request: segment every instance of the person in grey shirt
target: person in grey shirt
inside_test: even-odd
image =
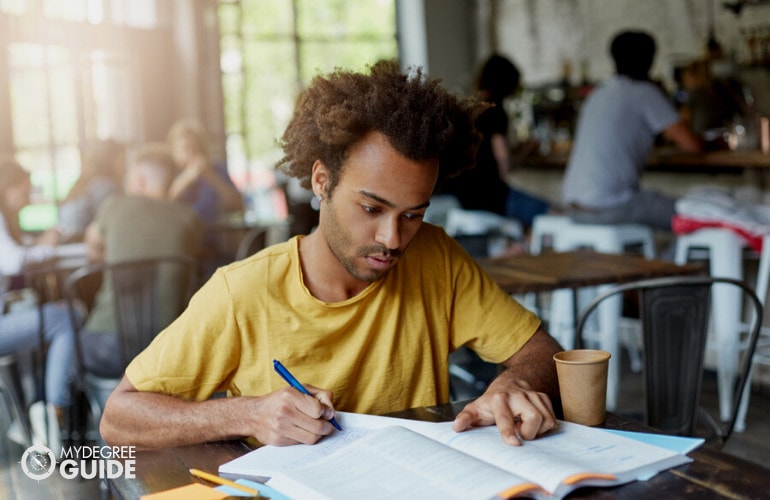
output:
[[[662,133],[664,137],[686,151],[695,152],[702,150],[701,140],[680,118],[672,103],[656,84],[650,81],[648,75],[656,50],[654,39],[645,32],[624,31],[614,37],[610,49],[616,68],[616,74],[592,92],[582,106],[577,125],[575,142],[567,166],[562,189],[562,196],[569,216],[579,223],[642,223],[658,229],[671,230],[671,219],[675,213],[675,199],[659,192],[640,189],[640,175],[657,135]]]

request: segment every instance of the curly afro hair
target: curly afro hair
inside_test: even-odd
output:
[[[473,124],[485,105],[474,98],[459,99],[440,86],[439,80],[427,78],[419,68],[403,74],[395,61],[384,61],[371,66],[369,74],[337,70],[326,76],[316,76],[309,87],[302,95],[281,141],[284,156],[277,165],[288,175],[298,178],[304,187],[309,188],[312,166],[316,160],[322,160],[330,172],[329,196],[338,181],[350,147],[371,131],[383,133],[395,149],[407,158],[417,161],[439,159],[438,188],[445,179],[473,166],[480,137]]]

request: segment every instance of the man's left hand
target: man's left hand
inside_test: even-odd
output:
[[[456,416],[452,428],[459,433],[470,428],[496,424],[502,437],[506,443],[517,446],[524,440],[532,440],[556,427],[557,423],[550,399],[546,394],[532,390],[527,382],[517,378],[512,373],[504,373],[492,382],[484,394],[469,404]]]

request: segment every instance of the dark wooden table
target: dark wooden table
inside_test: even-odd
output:
[[[608,254],[595,252],[591,250],[578,250],[569,252],[552,252],[535,255],[524,255],[511,257],[484,259],[478,260],[482,267],[504,291],[511,294],[550,291],[563,288],[574,289],[611,283],[620,283],[655,277],[696,274],[706,272],[702,266],[693,264],[679,265],[666,261],[651,259],[629,254]]]
[[[570,493],[569,498],[696,498],[762,498],[767,496],[767,487],[770,482],[770,469],[713,449],[702,447],[689,454],[693,462],[665,471],[646,481],[639,481],[611,488],[583,488]],[[136,479],[119,478],[110,480],[110,487],[114,496],[119,499],[134,500],[145,494],[161,491],[188,484],[196,480],[187,472],[191,467],[215,473],[220,465],[250,451],[252,447],[241,441],[228,441],[149,451],[136,452]],[[402,411],[391,415],[395,417],[437,422],[452,420],[465,403],[457,403]],[[622,430],[652,432],[647,426],[609,413],[604,427]]]

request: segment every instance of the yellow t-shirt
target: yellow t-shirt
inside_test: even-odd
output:
[[[263,395],[287,386],[273,370],[272,359],[279,359],[301,382],[333,391],[336,410],[378,414],[449,401],[448,354],[465,344],[487,361],[495,363],[505,361],[527,342],[540,325],[539,319],[502,291],[443,230],[424,223],[398,264],[387,275],[349,300],[328,304],[312,296],[303,283],[298,248],[299,237],[268,248],[247,259],[219,269],[194,297],[185,312],[132,361],[125,374],[140,391],[158,392],[196,400],[208,399],[215,392],[227,391],[231,395]]]

